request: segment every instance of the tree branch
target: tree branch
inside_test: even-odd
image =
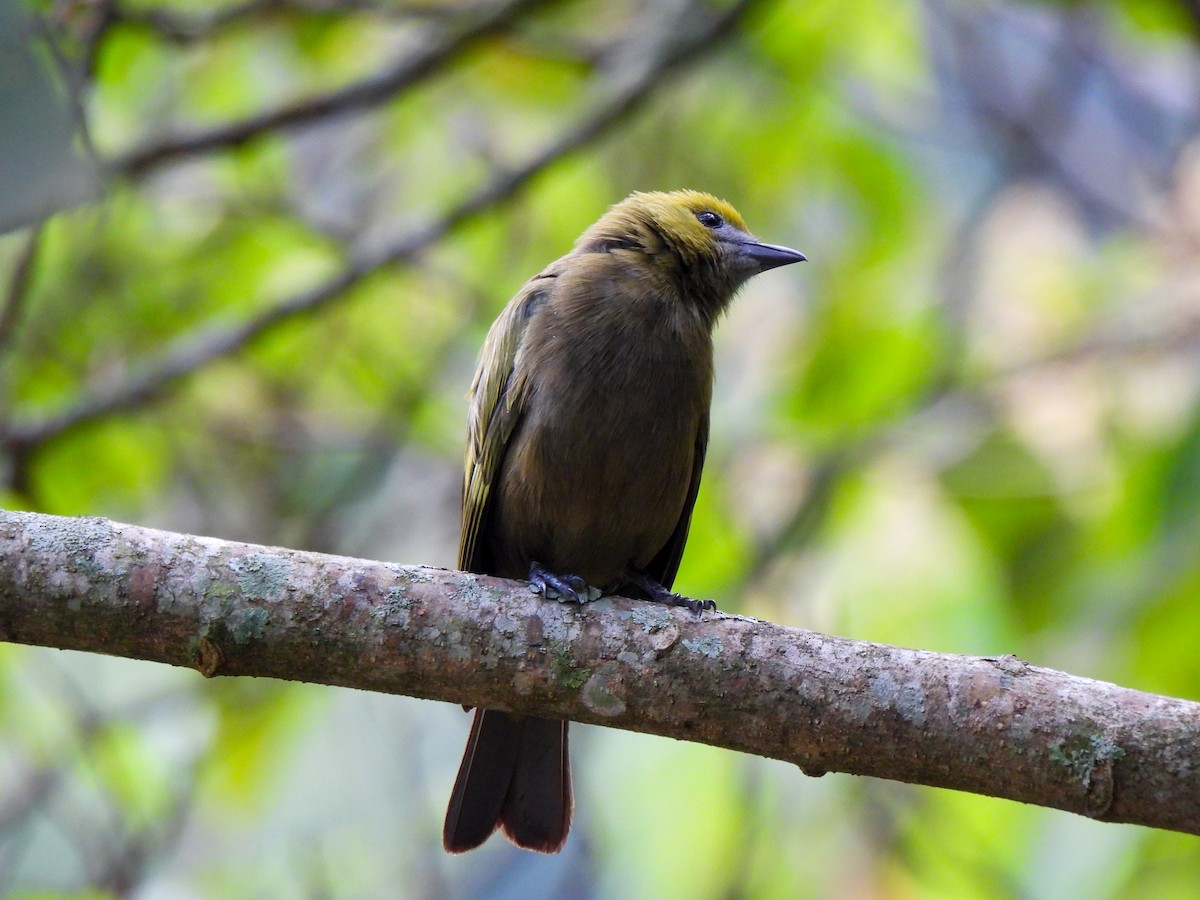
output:
[[[275,16],[348,16],[358,14],[372,15],[384,19],[419,19],[439,21],[452,17],[452,9],[439,5],[422,6],[406,4],[401,5],[373,0],[241,0],[235,3],[219,6],[201,13],[167,7],[138,7],[118,6],[114,11],[114,21],[121,24],[138,26],[149,29],[162,39],[177,44],[186,45],[212,39],[218,32],[231,27],[249,25],[257,20]]]
[[[502,0],[471,9],[454,28],[435,23],[419,51],[403,56],[390,67],[336,90],[293,102],[237,121],[174,137],[133,150],[110,165],[114,172],[136,177],[165,163],[243,144],[257,137],[328,118],[378,106],[440,71],[449,63],[482,39],[504,30],[520,17],[551,0]]]
[[[106,653],[196,668],[206,675],[254,675],[339,685],[599,724],[690,740],[796,763],[812,775],[833,770],[969,791],[1053,807],[1108,821],[1137,823],[1200,835],[1200,703],[1148,694],[1025,664],[1014,657],[983,658],[934,653],[842,639],[723,613],[692,614],[639,601],[611,597],[582,607],[544,601],[519,582],[423,567],[402,566],[164,532],[92,518],[75,519],[0,511],[0,637],[8,641]]]
[[[41,244],[45,223],[43,219],[30,224],[25,241],[14,264],[0,310],[0,359],[6,354],[25,302]]]
[[[1200,37],[1200,0],[1180,0],[1182,7],[1189,18],[1197,37]]]

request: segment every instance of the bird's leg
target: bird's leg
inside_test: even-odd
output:
[[[671,606],[682,606],[697,614],[707,610],[716,611],[716,602],[710,599],[702,600],[690,598],[671,591],[655,580],[642,573],[630,569],[625,572],[625,577],[632,583],[646,592],[651,601]]]
[[[529,570],[530,590],[535,593],[539,593],[550,599],[555,599],[561,602],[569,602],[582,603],[597,599],[601,596],[601,590],[591,586],[580,576],[570,574],[562,575],[551,572],[537,561],[532,561]]]

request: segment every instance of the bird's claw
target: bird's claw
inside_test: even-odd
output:
[[[715,601],[710,599],[697,599],[688,597],[672,592],[664,592],[664,594],[655,597],[655,601],[671,606],[681,606],[687,608],[694,614],[698,615],[705,611],[716,611],[717,607]]]
[[[701,600],[692,598],[673,592],[654,579],[634,569],[627,569],[625,575],[631,583],[643,590],[651,601],[669,606],[679,606],[687,608],[694,614],[698,615],[705,611],[717,611],[716,602],[710,599]]]
[[[535,561],[529,568],[530,591],[561,602],[572,602],[582,604],[601,597],[601,590],[589,585],[581,576],[571,574],[561,575],[549,571]]]

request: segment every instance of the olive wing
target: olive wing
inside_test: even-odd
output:
[[[470,405],[462,503],[462,522],[458,560],[459,569],[482,572],[487,568],[481,538],[496,481],[502,469],[505,454],[523,410],[525,379],[520,365],[521,345],[530,318],[547,297],[557,275],[557,263],[525,284],[505,308],[489,330],[468,396]]]

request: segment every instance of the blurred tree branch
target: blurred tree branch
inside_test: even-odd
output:
[[[919,651],[837,638],[720,612],[696,618],[683,611],[615,597],[582,607],[546,602],[517,582],[443,570],[365,561],[158,531],[98,519],[0,513],[0,637],[8,641],[111,654],[196,668],[206,675],[253,675],[339,685],[600,724],[699,742],[793,762],[814,775],[833,770],[969,791],[1063,809],[1090,817],[1200,834],[1200,704],[1144,693],[1029,665],[1013,657],[980,658]]]
[[[1200,0],[1181,0],[1181,4],[1189,18],[1198,37],[1200,37]]]
[[[115,713],[102,711],[62,669],[52,665],[35,667],[41,702],[55,702],[67,725],[63,737],[37,755],[21,755],[8,760],[9,768],[0,802],[0,836],[11,840],[0,842],[0,895],[18,894],[21,842],[10,838],[36,827],[33,821],[41,814],[58,819],[60,833],[78,852],[92,884],[124,897],[142,883],[155,863],[174,842],[193,807],[195,785],[204,758],[198,753],[153,815],[133,823],[125,817],[121,799],[103,777],[103,746],[115,733],[168,711],[186,708],[193,690],[170,688],[121,705]],[[64,810],[54,808],[79,765],[87,771],[90,789],[87,802],[73,796]]]
[[[1115,164],[1101,166],[1073,151],[1083,132],[1078,111],[1095,85],[1094,68],[1113,82],[1113,94],[1121,99],[1128,90],[1112,60],[1093,51],[1089,40],[1095,29],[1088,9],[1066,9],[1051,36],[1024,34],[1025,39],[1045,41],[1044,53],[1056,62],[1036,78],[1017,78],[1020,63],[1013,64],[989,31],[1018,27],[1004,16],[970,18],[963,3],[936,1],[948,33],[947,52],[965,101],[973,107],[1004,152],[1014,174],[1042,174],[1063,185],[1082,204],[1114,221],[1151,229],[1157,224],[1143,207],[1144,198],[1113,177]],[[1123,175],[1132,170],[1152,177],[1141,142],[1147,123],[1133,120],[1133,110],[1142,112],[1147,102],[1119,105],[1120,140],[1111,149],[1124,162]],[[1152,173],[1160,180],[1166,177],[1166,171]]]
[[[547,5],[552,0],[504,0],[472,7],[452,26],[437,24],[429,26],[430,34],[421,44],[422,49],[403,56],[389,67],[341,88],[205,130],[166,139],[134,150],[114,162],[111,167],[115,172],[136,177],[169,162],[241,145],[259,136],[378,106],[436,74],[479,41],[512,25],[517,19],[541,6]]]
[[[30,226],[21,249],[12,270],[0,309],[0,357],[5,354],[10,344],[27,296],[43,234],[45,222],[42,220]]]
[[[535,177],[561,159],[592,143],[638,108],[673,71],[702,57],[701,51],[730,36],[735,26],[756,4],[757,0],[741,0],[719,13],[699,17],[691,5],[661,33],[645,35],[602,80],[590,109],[577,121],[515,167],[497,170],[481,187],[434,220],[378,249],[361,253],[327,281],[284,300],[235,326],[220,326],[187,335],[149,363],[131,366],[131,374],[124,380],[83,397],[65,409],[36,420],[9,424],[2,440],[19,455],[78,426],[155,399],[180,380],[217,359],[237,352],[278,324],[322,308],[385,267],[409,261],[460,226],[514,195]],[[119,167],[138,171],[156,161],[225,146],[258,133],[263,122],[270,118],[274,129],[309,115],[285,110],[232,126],[200,136],[132,155]],[[354,104],[383,99],[360,84],[349,107],[344,96],[338,111],[352,108]],[[309,109],[329,110],[329,98],[310,102]],[[506,6],[511,9],[534,0],[519,0]]]
[[[374,0],[244,0],[198,14],[170,8],[139,8],[117,7],[112,15],[115,22],[141,26],[152,30],[163,39],[181,45],[185,45],[209,39],[217,32],[235,26],[246,26],[269,17],[338,16],[353,13],[367,13],[383,18],[407,18],[437,21],[451,18],[458,13],[453,7],[434,4],[423,6],[406,4],[402,6]]]

